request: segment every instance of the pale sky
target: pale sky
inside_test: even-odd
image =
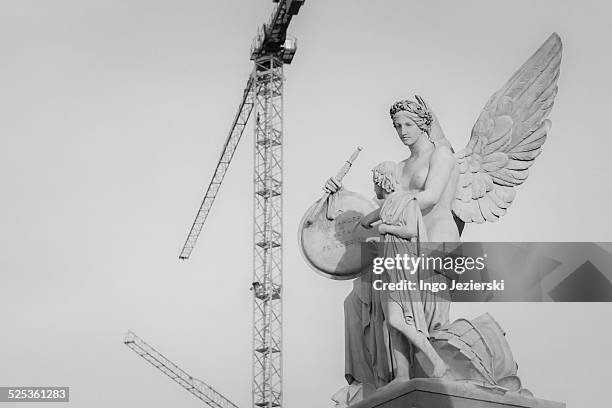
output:
[[[248,53],[252,37],[274,7],[269,0],[83,1],[0,1],[0,133],[0,180],[4,193],[0,205],[0,273],[0,386],[50,385],[71,386],[71,407],[201,407],[202,403],[121,344],[129,328],[197,378],[207,381],[241,407],[250,406],[251,340],[252,129],[247,130],[191,260],[180,263],[178,255],[215,165],[251,68]],[[343,300],[351,284],[328,280],[310,271],[297,249],[297,227],[304,211],[321,194],[321,187],[358,144],[365,149],[344,182],[349,189],[371,195],[370,169],[382,160],[402,160],[408,154],[395,135],[387,113],[392,102],[420,93],[432,106],[455,149],[466,145],[470,130],[485,102],[554,30],[565,43],[558,96],[551,117],[553,125],[543,151],[507,215],[497,224],[467,225],[464,239],[487,241],[612,241],[610,162],[611,139],[607,127],[612,90],[609,16],[612,8],[607,1],[425,1],[307,0],[290,30],[300,44],[293,64],[285,68],[284,325],[284,406],[295,408],[330,406],[329,397],[344,384]],[[541,397],[565,402],[571,407],[603,406],[608,397],[612,304],[454,304],[453,317],[473,317],[488,310],[506,330],[525,386]]]

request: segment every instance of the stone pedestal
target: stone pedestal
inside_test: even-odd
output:
[[[451,382],[433,379],[414,379],[403,382],[391,384],[377,391],[361,402],[350,406],[350,408],[478,408],[566,408],[564,403],[549,401],[502,391],[497,389],[486,388],[471,384],[456,382]]]

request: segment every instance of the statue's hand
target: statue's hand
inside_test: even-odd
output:
[[[325,184],[323,188],[324,191],[331,194],[335,193],[338,191],[342,188],[342,184],[339,180],[334,177],[330,177]]]
[[[372,225],[368,219],[365,216],[361,218],[359,224],[360,225],[364,228],[367,229],[371,229],[372,227]]]

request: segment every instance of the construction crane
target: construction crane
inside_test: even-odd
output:
[[[185,260],[189,258],[220,188],[237,146],[251,115],[255,110],[254,139],[254,179],[253,280],[253,357],[252,404],[258,407],[282,407],[282,193],[283,181],[282,162],[283,132],[283,66],[292,62],[297,49],[297,41],[286,34],[293,17],[297,15],[305,0],[273,0],[276,5],[270,18],[259,30],[252,43],[250,57],[255,66],[249,77],[215,171],[180,254],[179,258]]]
[[[292,37],[287,37],[287,29],[293,16],[297,14],[305,0],[276,0],[277,5],[269,21],[260,28],[251,46],[251,59],[255,64],[253,71],[249,77],[241,100],[212,179],[207,189],[203,200],[180,254],[179,258],[184,260],[189,258],[202,229],[250,116],[256,104],[256,127],[255,131],[256,145],[255,158],[259,153],[263,159],[281,159],[282,133],[283,65],[291,63],[297,49],[297,41]],[[262,176],[261,182],[270,181],[273,186],[261,185],[260,195],[272,192],[272,186],[280,196],[281,180],[273,179],[266,174],[261,173],[266,171],[255,163],[255,177]]]
[[[134,333],[128,330],[124,338],[124,344],[131,348],[135,352],[151,364],[198,398],[213,408],[238,408],[235,404],[219,393],[214,390],[211,386],[200,380],[191,376],[148,344]]]

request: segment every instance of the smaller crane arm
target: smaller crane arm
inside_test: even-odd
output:
[[[135,352],[195,396],[213,408],[238,408],[237,406],[222,395],[214,390],[211,386],[198,379],[191,376],[152,347],[132,332],[129,330],[124,339],[124,344],[131,348]]]
[[[188,259],[193,249],[202,229],[228,168],[247,123],[254,106],[255,94],[255,74],[251,74],[243,94],[243,98],[240,104],[228,136],[226,140],[219,160],[212,179],[206,191],[205,195],[186,240],[179,256],[180,259]]]

